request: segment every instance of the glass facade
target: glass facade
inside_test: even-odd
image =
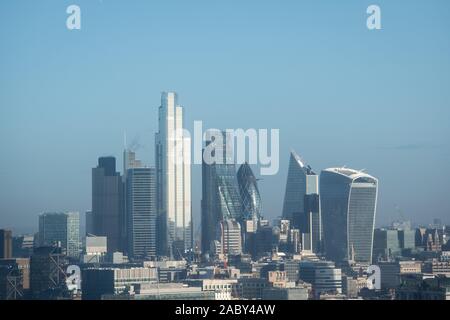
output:
[[[243,218],[245,220],[252,220],[255,227],[261,217],[262,206],[261,199],[257,184],[257,180],[252,171],[248,163],[244,163],[238,170],[237,175],[239,190],[242,202]]]
[[[177,94],[173,92],[163,92],[161,98],[161,105],[159,109],[159,131],[155,137],[157,186],[158,238],[160,255],[177,256],[181,255],[192,248],[192,236],[191,187],[191,176],[190,155],[191,141],[189,137],[183,135],[183,107],[178,104]]]
[[[206,147],[203,153],[211,149],[216,161],[215,163],[208,164],[203,156],[202,171],[202,252],[210,252],[211,242],[216,240],[216,230],[219,222],[225,219],[234,219],[241,222],[243,215],[234,161],[228,161],[231,156],[229,152],[229,136],[224,132],[215,132],[216,137],[221,136],[221,143],[214,143],[213,148],[210,148],[213,139],[209,139],[206,143]]]
[[[394,258],[401,254],[400,239],[400,230],[375,229],[374,233],[373,252],[373,257],[374,263],[377,261],[382,260],[386,261]]]
[[[378,180],[362,172],[345,168],[331,168],[323,171],[320,178],[320,187],[321,205],[324,234],[324,245],[327,258],[337,262],[352,262],[368,264],[372,262],[373,239],[378,187]]]
[[[288,174],[283,209],[283,218],[290,220],[293,228],[299,229],[302,234],[303,244],[303,249],[312,251],[317,253],[321,250],[322,244],[322,232],[321,213],[319,197],[319,182],[318,175],[293,151],[291,151]]]
[[[80,229],[79,212],[69,212],[67,213],[44,213],[39,216],[39,246],[48,246],[61,245],[67,256],[78,259],[80,252],[80,242],[79,231]]]
[[[156,174],[154,168],[134,168],[127,171],[127,221],[128,231],[128,254],[134,258],[144,258],[156,255]]]
[[[416,231],[411,229],[402,229],[404,230],[399,230],[399,234],[400,244],[401,249],[415,249],[415,241]]]

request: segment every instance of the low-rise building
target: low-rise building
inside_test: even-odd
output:
[[[421,274],[409,274],[401,276],[401,283],[396,291],[396,299],[401,300],[450,300],[450,278],[442,276],[438,276],[430,278],[426,278]]]
[[[101,299],[103,295],[118,295],[124,293],[132,287],[136,285],[142,284],[157,283],[158,279],[157,268],[88,268],[83,270],[82,271],[82,294],[83,300],[96,300]]]

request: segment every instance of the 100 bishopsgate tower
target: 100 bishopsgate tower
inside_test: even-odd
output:
[[[191,138],[183,135],[184,122],[183,107],[178,104],[178,98],[176,92],[163,92],[161,96],[161,105],[159,109],[159,130],[155,136],[155,145],[157,190],[158,248],[159,255],[171,256],[180,255],[192,248],[193,232],[191,204],[191,168],[190,164],[191,152]]]
[[[300,156],[291,150],[288,172],[284,201],[282,215],[284,219],[290,220],[295,229],[299,229],[302,234],[302,245],[304,250],[309,250],[315,253],[321,252],[322,242],[322,226],[319,196],[319,182],[318,175],[302,160]]]
[[[372,263],[373,239],[378,189],[378,180],[375,178],[363,172],[346,168],[330,168],[322,171],[320,178],[320,190],[324,235],[324,246],[326,257],[338,263],[349,263],[368,264]]]

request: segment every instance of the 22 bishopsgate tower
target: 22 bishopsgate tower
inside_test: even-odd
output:
[[[177,94],[173,92],[163,92],[161,96],[161,105],[159,109],[159,132],[156,133],[155,140],[157,191],[158,239],[159,246],[158,250],[160,255],[179,256],[192,248],[193,236],[193,231],[191,205],[191,175],[190,154],[191,142],[190,137],[183,136],[183,114],[184,108],[178,104]]]
[[[334,261],[342,263],[351,263],[370,264],[372,261],[373,239],[378,187],[378,180],[375,178],[363,172],[346,168],[330,168],[322,171],[320,178],[320,190],[324,235],[324,241],[326,257]]]

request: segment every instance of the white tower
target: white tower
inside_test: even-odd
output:
[[[155,148],[157,176],[158,203],[159,251],[160,255],[178,256],[192,248],[192,224],[191,201],[191,138],[184,134],[183,106],[178,105],[177,93],[173,92],[163,92],[161,98],[161,105],[159,109],[159,131],[156,135]]]

